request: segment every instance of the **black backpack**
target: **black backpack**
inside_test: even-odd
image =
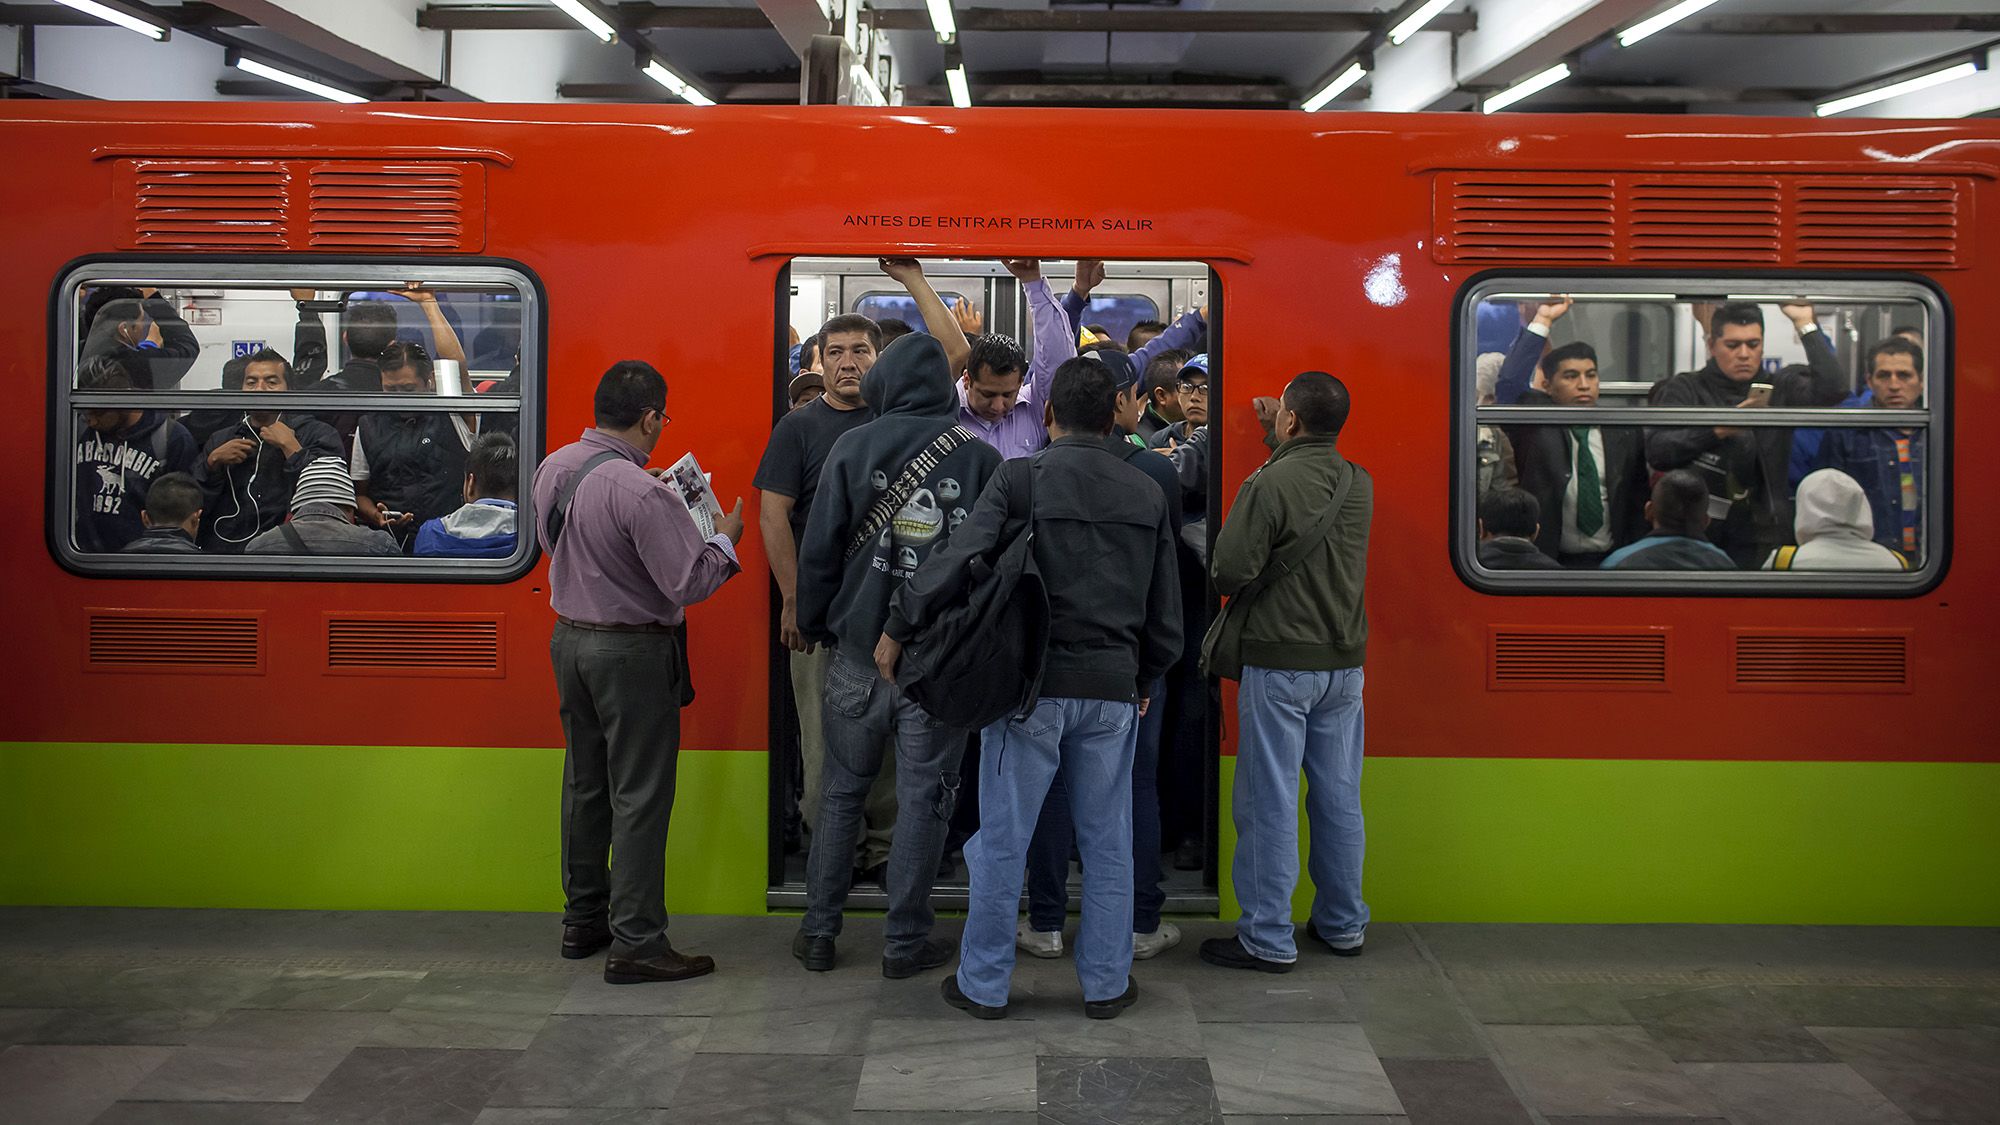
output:
[[[1050,611],[1046,589],[1034,557],[1034,477],[1039,468],[1030,463],[1027,510],[1016,533],[990,564],[983,557],[971,560],[966,588],[906,645],[898,664],[896,681],[906,695],[938,721],[962,729],[979,729],[1003,718],[1024,716],[1038,700],[1050,625]]]

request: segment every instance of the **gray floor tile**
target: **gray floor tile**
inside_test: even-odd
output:
[[[302,1104],[313,1114],[330,1120],[393,1123],[397,1125],[454,1125],[475,1119],[497,1079],[520,1058],[518,1052],[487,1050],[365,1048],[356,1048]]]
[[[854,1108],[863,1062],[859,1056],[744,1055],[704,1054],[691,1064],[673,1100],[672,1113],[676,1125],[843,1125]]]
[[[173,1053],[174,1048],[154,1046],[26,1046],[12,1046],[0,1052],[0,1089],[6,1120],[48,1125],[89,1122],[108,1108]]]
[[[475,1119],[475,1125],[674,1125],[675,1119],[670,1111],[662,1108],[619,1108],[597,1107],[541,1108],[489,1107]]]
[[[1357,1021],[1340,983],[1292,974],[1277,976],[1204,967],[1205,972],[1184,977],[1179,983],[1187,990],[1198,1022],[1280,1022],[1351,1023]]]
[[[1475,1028],[1440,980],[1368,980],[1347,981],[1343,986],[1348,1008],[1368,1035],[1369,1042],[1380,1057],[1434,1058],[1483,1058],[1488,1053]]]
[[[1319,1114],[1299,1115],[1225,1114],[1222,1119],[1225,1125],[1410,1125],[1408,1118],[1398,1115],[1323,1115]]]
[[[93,971],[54,961],[42,962],[38,960],[0,965],[0,1008],[45,1008],[60,1009],[80,1006],[87,995],[95,995],[104,977],[103,971]],[[4,923],[0,923],[0,936],[6,933]]]
[[[167,1009],[163,1010],[130,1010],[99,1008],[66,1010],[44,1023],[28,1041],[47,1044],[100,1045],[183,1045],[194,1041],[203,1029],[215,1023],[223,1014],[216,1010]]]
[[[25,1042],[35,1042],[35,1033],[62,1013],[63,1009],[51,1008],[0,1008],[0,1047]]]
[[[93,1121],[91,1125],[319,1125],[312,1114],[301,1105],[293,1103],[219,1102],[167,1102],[121,1101]]]
[[[916,1020],[878,1019],[872,1023],[854,1109],[945,1112],[979,1110],[1032,1111],[1036,1106],[1036,1052],[1038,1037],[1034,1020],[978,1021],[952,1010],[948,1018]]]
[[[267,986],[235,1006],[242,1008],[366,1011],[388,1011],[396,1007],[427,975],[420,971],[382,970],[301,970],[281,970]]]
[[[531,1013],[467,1009],[453,1010],[401,1009],[382,1014],[380,1022],[362,1044],[371,1047],[416,1048],[464,1048],[522,1050],[528,1047],[550,1017]]]
[[[708,1019],[695,1017],[555,1016],[545,1023],[515,1065],[502,1076],[488,1102],[489,1106],[596,1107],[667,1107],[708,1026]]]
[[[1727,1119],[1719,1117],[1706,1117],[1633,1115],[1556,1116],[1550,1115],[1545,1118],[1549,1125],[1733,1125]]]
[[[222,967],[167,965],[139,965],[105,977],[100,984],[86,992],[87,999],[75,1006],[129,1009],[180,1009],[221,1011],[236,1006],[268,985],[275,975],[275,968]]]
[[[1072,989],[1062,1000],[1039,1000],[1023,1005],[1017,1014],[1031,1019],[1038,1032],[1038,1053],[1045,1056],[1103,1057],[1107,1056],[1197,1058],[1204,1052],[1192,1001],[1183,985],[1142,983],[1137,1001],[1113,1020],[1090,1020],[1081,1013],[1079,993]]]
[[[1840,1059],[1905,1112],[1916,1119],[1964,1122],[2000,1122],[2000,1032],[1985,1029],[1815,1028],[1809,1029]]]
[[[384,1013],[318,1011],[238,1010],[227,1013],[189,1038],[193,1045],[221,1047],[281,1048],[301,1050],[332,1049],[348,1050],[363,1043],[382,1026],[386,1018]]]
[[[1358,1025],[1218,1023],[1202,1025],[1202,1037],[1221,1107],[1225,1113],[1301,1114],[1324,1113],[1369,1114],[1401,1114],[1403,1108],[1363,1030]]]
[[[1404,1059],[1382,1059],[1382,1064],[1412,1125],[1527,1125],[1532,1120],[1490,1059]]]
[[[1928,988],[1804,985],[1759,986],[1756,991],[1776,1008],[1801,1026],[1849,1027],[1905,1027],[1928,1028],[1983,1026],[2000,1027],[2000,988]]]
[[[395,1008],[447,1012],[489,1012],[544,1016],[554,1012],[575,984],[576,973],[520,973],[464,971],[432,971],[406,993]]]
[[[752,1054],[861,1054],[869,1025],[884,993],[908,992],[935,997],[935,984],[922,980],[886,981],[877,974],[846,972],[807,974],[793,966],[776,970],[777,975],[737,982],[733,988],[718,990],[699,1004],[712,1013],[709,1031],[701,1043],[701,1052]],[[937,1017],[937,1008],[924,1013]]]
[[[1911,1119],[1846,1064],[1778,1063],[1693,1063],[1681,1067],[1687,1075],[1716,1098],[1735,1125],[1787,1125],[1807,1120],[1815,1125],[1909,1125]]]
[[[1038,1093],[1041,1125],[1104,1125],[1110,1121],[1125,1125],[1220,1125],[1220,1110],[1207,1062],[1199,1057],[1088,1057],[1044,1056],[1038,1060]]]
[[[1887,966],[1907,971],[1989,971],[2000,959],[2000,929],[1868,926],[1856,927],[1669,925],[1423,924],[1416,927],[1435,956],[1451,970],[1519,970],[1523,969],[1636,971],[1739,970],[1769,971],[1773,965],[1792,971],[1835,972],[1877,972]],[[1376,927],[1369,930],[1370,956],[1375,951]]]
[[[1721,1111],[1711,1096],[1692,1083],[1641,1028],[1626,1026],[1529,1026],[1495,1025],[1487,1028],[1505,1064],[1523,1085],[1532,1107],[1549,1116],[1636,1115],[1718,1116]]]
[[[1677,1062],[1831,1062],[1832,1058],[1823,1045],[1766,1000],[1744,986],[1726,985],[1689,990],[1679,990],[1629,998],[1623,1004],[1665,1052]]]
[[[984,1111],[957,1112],[856,1110],[843,1120],[846,1125],[1038,1125],[1039,1114],[1032,1112]]]
[[[1650,990],[1627,985],[1530,982],[1478,974],[1455,975],[1453,982],[1472,1018],[1486,1024],[1632,1024],[1638,1021],[1622,1002],[1622,998]]]
[[[346,1058],[346,1048],[307,1050],[273,1048],[196,1046],[179,1048],[124,1096],[133,1101],[254,1102],[302,1102]]]

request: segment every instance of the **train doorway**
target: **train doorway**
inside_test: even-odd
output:
[[[1184,434],[1206,421],[1207,401],[1221,401],[1221,365],[1200,363],[1219,350],[1220,310],[1207,307],[1220,288],[1206,264],[1194,261],[1041,260],[1040,271],[1083,348],[1111,346],[1142,354],[1171,390],[1146,416],[1147,426],[1171,424]],[[1161,866],[1167,913],[1211,913],[1218,909],[1219,689],[1195,667],[1179,666],[1168,673],[1158,719]],[[811,371],[815,333],[831,318],[855,312],[896,331],[929,329],[914,298],[872,258],[797,258],[780,274],[774,306],[773,424],[813,395],[812,379],[800,380],[801,366]],[[770,642],[768,907],[799,910],[807,902],[806,861],[811,842],[811,754],[820,754],[813,723],[801,724],[795,685],[809,695],[808,655],[787,647],[781,634],[783,594],[774,575]],[[996,260],[925,259],[922,274],[969,336],[974,331],[1012,336],[1030,364],[1034,353],[1034,318],[1022,284]],[[1185,495],[1182,542],[1183,610],[1193,651],[1218,604],[1204,576],[1210,529],[1220,525],[1217,488],[1221,427],[1215,427],[1204,486]],[[931,900],[938,909],[964,909],[968,890],[962,845],[977,828],[976,733],[969,738],[964,785]],[[848,905],[861,909],[886,908],[879,867],[893,838],[894,789],[886,785],[870,797],[870,822],[857,848]],[[1080,870],[1072,856],[1068,866],[1070,913],[1080,907]],[[1181,404],[1179,369],[1201,356],[1188,376],[1190,410]],[[1165,328],[1174,332],[1148,350],[1145,343]]]

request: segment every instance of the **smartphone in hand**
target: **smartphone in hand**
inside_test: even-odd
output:
[[[1747,407],[1763,407],[1768,405],[1774,388],[1772,384],[1768,383],[1757,382],[1751,384],[1749,394],[1740,405]]]

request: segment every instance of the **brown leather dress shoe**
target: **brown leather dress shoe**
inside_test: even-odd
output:
[[[566,959],[581,959],[589,957],[607,948],[612,943],[612,934],[607,924],[591,925],[564,925],[561,946],[561,955]]]
[[[707,955],[688,955],[680,953],[669,947],[658,955],[642,958],[614,956],[607,958],[603,978],[609,984],[630,984],[684,980],[705,975],[714,971],[715,961]]]

